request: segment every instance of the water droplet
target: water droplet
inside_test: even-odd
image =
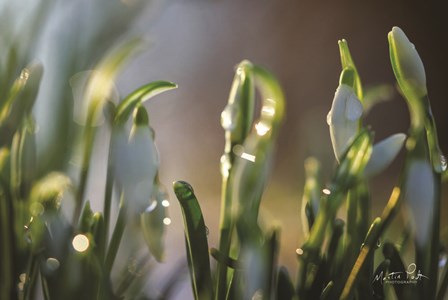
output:
[[[221,173],[223,177],[228,177],[229,175],[230,168],[232,167],[232,164],[231,164],[229,155],[225,154],[221,156],[220,163],[221,169]]]
[[[20,79],[26,81],[28,80],[30,74],[29,70],[25,68],[25,69],[22,70],[20,74]]]
[[[331,193],[332,192],[328,189],[326,188],[321,191],[326,195],[330,195]]]
[[[296,250],[296,254],[299,255],[303,255],[304,252],[303,249],[299,248],[297,249]]]
[[[232,131],[236,126],[236,120],[238,111],[236,106],[232,104],[228,104],[225,108],[221,114],[221,125],[225,131]]]
[[[330,110],[327,115],[326,119],[327,123],[329,126],[332,125],[332,111]]]
[[[264,115],[273,116],[275,113],[275,108],[271,106],[263,106],[262,109],[262,115]],[[272,101],[274,100],[268,99],[266,100],[270,101],[268,100]]]
[[[261,121],[257,123],[256,122],[255,127],[256,131],[259,136],[263,136],[267,134],[266,133],[270,131],[271,127],[264,122],[262,121]]]
[[[440,166],[441,172],[442,172],[446,171],[448,166],[447,165],[447,161],[446,157],[442,154],[440,156]]]
[[[170,202],[166,199],[163,199],[161,203],[163,207],[169,207],[170,206]]]
[[[157,206],[157,201],[153,200],[152,200],[151,204],[145,209],[145,212],[149,213],[153,211],[154,211]]]
[[[244,147],[242,145],[238,144],[236,145],[234,145],[232,149],[233,154],[235,154],[237,156],[241,156],[241,155],[244,151]]]
[[[72,242],[73,248],[78,252],[82,252],[86,251],[89,247],[90,243],[88,237],[82,234],[79,234],[75,236]]]
[[[378,239],[376,245],[376,249],[380,248],[382,245],[381,241]]]
[[[166,225],[170,225],[172,221],[171,220],[169,217],[165,217],[163,220],[163,223]]]
[[[48,269],[48,270],[53,272],[57,270],[60,266],[60,262],[57,259],[53,258],[48,258],[46,261],[46,266]]]
[[[241,158],[247,160],[251,162],[255,162],[256,160],[256,156],[245,152],[241,154]]]

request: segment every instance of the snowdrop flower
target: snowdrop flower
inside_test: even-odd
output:
[[[411,93],[420,98],[427,95],[426,78],[424,66],[420,57],[413,44],[409,40],[403,31],[398,27],[393,27],[392,31],[388,35],[390,47],[390,53],[393,69],[399,84],[402,90],[405,94]]]
[[[381,141],[374,145],[370,159],[365,169],[364,173],[366,177],[371,177],[378,174],[384,170],[394,159],[398,154],[404,143],[406,139],[406,135],[402,133],[397,133]]]
[[[358,132],[359,128],[359,121],[362,115],[363,107],[360,101],[356,96],[352,88],[345,84],[340,84],[336,91],[331,109],[327,116],[327,122],[330,128],[330,133],[332,144],[336,159],[339,161]],[[365,176],[370,177],[379,173],[387,167],[394,159],[398,154],[403,145],[406,138],[405,134],[399,133],[389,137],[373,146],[372,155],[368,163],[364,172]]]
[[[437,188],[431,164],[428,160],[420,159],[414,159],[416,160],[411,160],[406,179],[404,191],[404,196],[409,209],[410,216],[412,216],[411,223],[413,224],[417,246],[421,248],[428,244],[431,238],[432,221],[434,217],[434,206],[433,202],[435,197],[438,197],[437,192]]]
[[[154,182],[159,166],[159,162],[157,150],[154,143],[152,130],[147,124],[147,115],[146,122],[136,122],[131,132],[129,139],[127,139],[125,129],[120,127],[116,129],[114,135],[115,177],[119,185],[122,187],[126,203],[131,212],[142,213],[148,206],[152,195]]]
[[[342,155],[347,149],[351,141],[358,131],[358,122],[362,114],[363,108],[361,102],[356,96],[352,88],[342,83],[337,89],[334,98],[331,109],[327,116],[327,122],[330,127],[330,135],[336,159],[339,161]]]

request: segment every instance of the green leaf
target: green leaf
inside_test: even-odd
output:
[[[339,83],[340,85],[344,84],[350,87],[356,92],[356,91],[354,88],[356,76],[356,74],[353,68],[349,67],[345,67],[342,71],[340,75]],[[359,98],[357,95],[356,97],[359,99]]]
[[[312,227],[319,208],[320,197],[322,189],[321,176],[321,168],[320,163],[315,157],[310,157],[305,160],[305,178],[306,176],[302,200],[302,218],[303,228],[305,232],[305,235],[308,235]]]
[[[115,120],[116,124],[122,124],[126,122],[135,108],[151,98],[161,93],[177,88],[177,85],[174,83],[166,81],[156,81],[145,85],[137,89],[126,97],[117,107],[116,111]]]
[[[93,213],[90,206],[90,201],[86,201],[86,202],[79,221],[79,231],[83,233],[90,233],[90,230],[93,223]]]
[[[99,212],[97,212],[93,214],[91,226],[90,232],[91,230],[94,240],[95,244],[95,248],[94,250],[98,257],[100,261],[100,262],[104,261],[105,246],[105,240],[106,238],[104,230],[105,230],[105,226],[104,221],[103,214]]]
[[[372,144],[373,134],[368,130],[364,129],[359,132],[347,150],[342,156],[340,163],[333,178],[332,184],[334,188],[346,191],[354,185],[361,178],[365,168],[370,158],[372,150]]]
[[[105,55],[103,59],[99,62],[87,84],[84,96],[87,104],[88,102],[88,110],[86,120],[86,124],[83,135],[84,143],[82,158],[81,171],[79,184],[74,213],[74,219],[78,219],[81,212],[90,166],[90,161],[96,132],[94,127],[99,117],[103,110],[105,104],[110,96],[113,89],[115,79],[119,72],[129,60],[132,57],[142,48],[142,42],[139,38],[134,38],[114,48]]]
[[[221,124],[226,133],[226,139],[225,152],[231,156],[233,156],[232,151],[233,146],[244,143],[244,141],[251,129],[254,116],[255,90],[253,76],[253,66],[251,62],[244,60],[237,67],[227,105],[221,115]]]
[[[389,270],[392,272],[396,272],[402,274],[406,274],[406,270],[403,262],[398,251],[394,245],[390,242],[386,242],[383,246],[383,254],[386,259],[390,261],[390,265]],[[394,284],[393,287],[398,298],[399,299],[410,299],[411,294],[404,295],[405,290],[410,293],[410,289],[406,289],[406,285],[398,284]]]
[[[206,229],[203,216],[199,204],[191,186],[187,183],[183,181],[177,181],[173,183],[174,191],[180,203],[183,215],[188,259],[194,296],[196,300],[207,300],[212,299],[213,291],[210,266],[207,237]]]
[[[105,273],[108,274],[110,273],[113,267],[120,243],[126,226],[126,220],[127,208],[122,194],[121,196],[118,215],[114,230],[113,231],[110,243],[108,248],[106,257],[105,262]]]
[[[276,299],[281,300],[290,300],[294,299],[295,294],[295,290],[287,269],[284,267],[280,267],[278,270],[277,274],[277,278]]]
[[[374,278],[372,284],[373,291],[375,299],[380,299],[378,300],[385,299],[385,297],[383,280],[387,275],[389,270],[390,264],[390,260],[386,259],[378,266],[374,273]],[[394,287],[400,285],[398,284],[394,284]],[[395,272],[393,268],[391,272]]]
[[[342,68],[343,70],[347,68],[351,69],[353,72],[353,83],[354,84],[350,85],[354,90],[358,98],[362,103],[363,99],[363,93],[361,80],[354,62],[350,53],[347,41],[344,39],[338,41],[339,48]]]
[[[24,116],[30,113],[38,93],[41,80],[43,73],[43,68],[41,64],[35,63],[23,69],[19,77],[14,82],[5,101],[0,102],[0,126],[3,126],[8,119],[11,127],[14,128],[19,124]]]
[[[153,198],[151,204],[144,212],[140,214],[140,223],[145,241],[147,245],[150,252],[158,262],[162,262],[164,257],[164,241],[165,229],[166,225],[163,223],[168,220],[166,212],[166,207],[163,201],[167,201],[167,195],[164,191],[160,189],[160,183],[155,185],[155,189]]]

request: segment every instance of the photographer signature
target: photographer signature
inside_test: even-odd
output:
[[[423,279],[428,279],[429,281],[429,277],[422,274],[421,270],[417,270],[417,267],[415,263],[411,263],[408,267],[408,269],[404,272],[391,272],[387,274],[384,277],[383,271],[375,276],[373,280],[373,282],[378,281],[390,283],[415,283],[422,280]]]

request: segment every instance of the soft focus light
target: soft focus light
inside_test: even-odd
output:
[[[266,114],[267,115],[272,116],[275,114],[275,110],[274,107],[270,106],[263,106],[262,109],[262,114]]]
[[[72,242],[73,247],[76,251],[81,252],[83,252],[87,250],[89,246],[90,243],[88,237],[82,234],[79,234],[75,236]]]
[[[244,152],[244,153],[241,154],[241,158],[252,162],[255,162],[256,157],[255,156]]]
[[[257,122],[259,123],[255,124],[255,128],[259,136],[264,136],[270,129],[269,125],[268,127],[264,122]]]
[[[322,190],[323,193],[327,195],[330,195],[331,193],[331,191],[330,190],[325,188],[325,189]]]
[[[171,220],[171,219],[167,217],[163,219],[163,223],[166,225],[170,225],[172,221]]]
[[[49,270],[52,271],[56,271],[60,266],[60,262],[55,258],[48,258],[46,261],[46,265]]]

